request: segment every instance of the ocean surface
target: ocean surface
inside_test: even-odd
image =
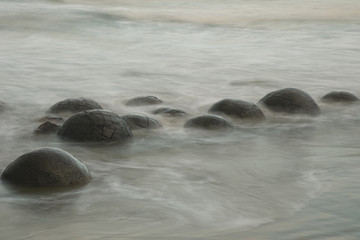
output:
[[[93,178],[89,184],[75,189],[54,191],[19,191],[0,183],[0,240],[128,240],[356,240],[360,238],[360,105],[325,105],[319,100],[324,94],[336,90],[349,91],[360,97],[360,2],[356,0],[86,0],[0,0],[0,100],[7,106],[0,114],[0,171],[22,154],[43,147],[57,147],[69,152],[87,165]],[[119,114],[145,114],[162,122],[163,129],[134,131],[133,140],[126,144],[89,144],[64,142],[55,135],[41,136],[32,134],[48,108],[56,102],[72,97],[86,97],[96,100],[106,109]],[[224,98],[240,99],[255,103],[269,92],[293,86],[308,92],[318,103],[322,111],[319,117],[287,116],[265,112],[267,120],[259,124],[239,124],[239,130],[231,132],[216,132],[184,129],[183,125],[189,118],[205,114],[212,104]],[[178,108],[187,112],[190,116],[174,118],[150,114],[157,106],[131,107],[124,105],[129,98],[152,95],[164,100],[162,106]]]

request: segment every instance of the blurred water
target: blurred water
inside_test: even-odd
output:
[[[0,1],[0,99],[8,106],[0,115],[0,171],[23,153],[45,146],[62,148],[86,163],[92,172],[93,179],[86,187],[56,192],[22,192],[0,185],[0,239],[284,239],[358,239],[360,235],[358,224],[360,219],[358,178],[359,172],[359,106],[327,106],[320,103],[322,115],[316,118],[278,116],[267,113],[268,120],[263,124],[242,126],[234,133],[212,133],[186,130],[182,127],[188,117],[176,119],[154,116],[165,126],[161,130],[135,132],[134,141],[123,146],[115,145],[99,146],[64,142],[54,136],[34,136],[32,132],[49,106],[65,98],[82,96],[94,99],[110,110],[120,114],[129,113],[149,114],[155,107],[128,107],[123,104],[129,98],[145,95],[154,95],[165,101],[163,105],[183,109],[193,117],[206,113],[211,104],[223,98],[233,98],[256,102],[268,92],[287,87],[296,87],[305,90],[317,101],[325,94],[334,90],[346,90],[360,96],[360,3],[351,0],[307,1],[182,0],[178,1],[167,0],[51,1]]]

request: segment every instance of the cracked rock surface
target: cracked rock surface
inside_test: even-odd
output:
[[[42,186],[68,186],[82,184],[89,182],[91,178],[90,172],[84,164],[72,155],[58,148],[42,148],[37,150],[24,154],[8,165],[2,174],[1,179],[10,183],[18,185],[35,187]]]
[[[314,101],[312,97],[305,92],[299,89],[293,88],[287,88],[279,90],[270,93],[263,97],[258,103],[266,107],[272,111],[290,114],[296,114],[317,115],[320,113],[320,109],[316,102]]]
[[[50,107],[47,111],[49,113],[55,113],[68,112],[75,113],[87,110],[98,109],[103,109],[102,106],[95,101],[91,99],[87,98],[85,98],[79,97],[81,98],[72,98],[66,99],[57,103]]]
[[[154,129],[162,127],[162,126],[158,121],[154,119],[144,115],[130,114],[128,115],[122,115],[121,118],[127,123],[131,130],[139,129],[144,128]]]
[[[132,132],[124,120],[118,115],[109,111],[103,110],[89,110],[82,112],[78,113],[72,116],[66,120],[58,132],[58,134],[61,138],[77,141],[116,141],[121,142],[126,140],[132,136]]]
[[[210,113],[219,114],[223,114],[239,118],[245,120],[264,120],[265,118],[264,114],[258,106],[252,103],[241,100],[231,99],[224,99],[220,101],[211,106],[211,108],[207,111]]]

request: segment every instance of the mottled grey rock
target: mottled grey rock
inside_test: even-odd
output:
[[[127,101],[126,105],[131,106],[151,105],[153,105],[163,103],[161,102],[163,101],[154,96],[145,96],[143,97],[139,97],[133,98]]]
[[[99,109],[103,109],[102,106],[95,101],[93,100],[88,98],[84,98],[80,97],[81,98],[70,98],[59,102],[50,107],[47,111],[49,113],[55,113],[68,112],[75,113],[87,110]]]
[[[266,119],[263,113],[260,108],[256,105],[242,100],[228,99],[224,99],[220,101],[211,106],[211,107],[208,111],[209,113],[220,114],[224,114],[230,116],[239,118],[243,120],[257,120],[257,121]]]
[[[133,136],[132,133],[125,121],[121,117],[114,113],[108,111],[102,110],[89,110],[82,112],[78,113],[72,116],[66,120],[58,132],[59,136],[64,138],[76,141],[115,141],[122,142]]]
[[[147,116],[143,115],[140,115],[130,114],[128,115],[122,115],[121,118],[127,123],[131,130],[146,128],[153,129],[162,127],[162,125],[156,120]]]
[[[85,164],[80,161],[70,154],[60,149],[54,148],[43,148],[24,154],[8,165],[2,174],[1,179],[10,183],[25,186],[30,186],[34,187],[41,186],[68,186],[82,184],[89,182],[91,178],[90,173]]]
[[[158,114],[166,116],[183,116],[187,115],[187,113],[181,110],[172,108],[164,107],[163,108],[159,108],[152,111],[152,115],[153,114],[157,115]]]
[[[258,102],[272,111],[290,114],[296,114],[317,115],[320,113],[320,109],[316,102],[312,99],[310,95],[301,90],[294,88],[287,88],[272,92],[268,94]]]
[[[55,133],[59,130],[61,126],[51,122],[50,121],[46,121],[46,122],[41,124],[37,129],[35,129],[34,133],[37,134],[46,134]]]
[[[193,118],[187,121],[184,126],[186,128],[198,128],[210,130],[217,130],[232,129],[236,127],[228,120],[220,116],[209,114]]]
[[[358,97],[353,94],[349,92],[341,91],[335,91],[331,92],[322,97],[321,100],[326,103],[352,103],[359,102],[360,100]]]

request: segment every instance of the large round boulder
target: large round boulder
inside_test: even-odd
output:
[[[141,96],[143,97],[139,97],[133,98],[131,99],[126,102],[126,105],[131,106],[136,106],[149,105],[153,105],[162,103],[163,101],[154,96]]]
[[[232,129],[236,127],[228,120],[227,119],[220,116],[209,114],[193,118],[187,121],[184,126],[186,128],[199,128],[209,130],[217,130]]]
[[[108,111],[102,110],[90,110],[75,114],[65,121],[58,132],[59,136],[64,138],[76,141],[113,141],[122,142],[133,136],[130,129],[126,123],[121,117],[114,113]]]
[[[187,113],[179,109],[164,107],[160,108],[159,108],[152,111],[151,113],[157,115],[159,114],[160,115],[171,117],[175,117],[188,115],[187,114]]]
[[[250,121],[255,120],[257,121],[266,119],[263,113],[260,108],[256,105],[252,103],[241,100],[229,99],[224,99],[212,105],[208,111],[209,113],[218,114],[223,114],[234,117],[239,118],[243,120],[248,120]]]
[[[305,92],[299,89],[293,88],[287,88],[279,90],[270,93],[263,97],[258,103],[266,107],[272,111],[290,114],[296,114],[317,115],[320,113],[320,109],[316,102],[314,101],[312,97]]]
[[[349,92],[341,91],[334,91],[327,94],[321,98],[322,102],[329,103],[352,103],[359,102],[360,100],[357,96]]]
[[[154,119],[144,115],[133,114],[129,114],[127,115],[122,115],[121,118],[127,123],[131,130],[142,129],[146,128],[151,129],[159,128],[163,126],[158,122],[158,121]]]
[[[50,107],[47,111],[49,113],[57,113],[68,112],[75,113],[87,110],[99,109],[103,109],[101,105],[92,99],[80,97],[78,98],[72,98],[66,99],[57,103]]]
[[[89,182],[91,178],[90,172],[84,164],[72,155],[58,148],[43,148],[24,154],[8,165],[2,174],[1,179],[10,183],[23,186],[30,186],[34,187],[41,186],[67,186],[83,184]]]

